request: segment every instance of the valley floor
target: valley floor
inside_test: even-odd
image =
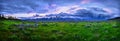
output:
[[[95,22],[31,22],[25,21],[9,20],[2,20],[4,21],[0,21],[0,41],[120,41],[120,22],[115,21],[111,21]]]

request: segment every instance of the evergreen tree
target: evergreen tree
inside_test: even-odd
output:
[[[5,19],[6,19],[3,14],[0,14],[0,20]]]

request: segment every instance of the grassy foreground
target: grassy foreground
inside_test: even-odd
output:
[[[0,21],[0,41],[120,41],[120,27],[118,22],[114,21],[98,22],[38,22],[37,24],[33,22],[22,21],[8,20],[3,20],[5,21]]]

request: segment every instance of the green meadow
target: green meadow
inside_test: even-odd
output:
[[[114,21],[104,21],[88,22],[87,21],[85,22],[86,21],[80,22],[36,22],[38,23],[34,22],[27,21],[11,20],[1,20],[0,23],[0,41],[120,41],[120,22]]]

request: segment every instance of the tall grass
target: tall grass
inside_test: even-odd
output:
[[[119,26],[120,22],[116,21],[118,22],[114,21],[110,21],[96,22],[38,22],[37,24],[39,25],[35,26],[36,23],[35,22],[22,21],[10,20],[3,20],[5,21],[0,21],[0,41],[120,41],[120,24]],[[21,27],[21,28],[18,27],[22,26]],[[20,25],[22,24],[23,26]]]

